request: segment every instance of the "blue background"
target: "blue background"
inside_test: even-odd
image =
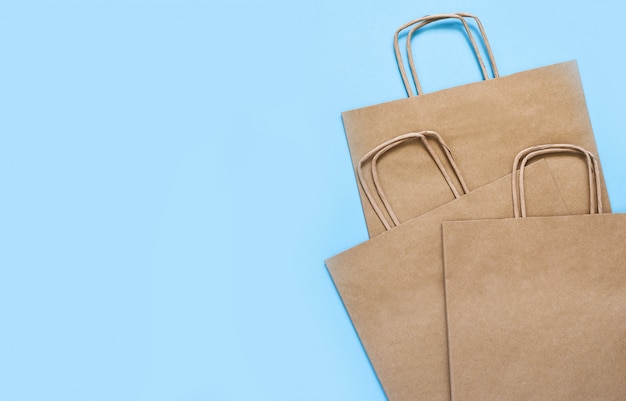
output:
[[[624,2],[602,0],[591,2],[528,0],[523,2],[469,1],[294,1],[92,0],[0,1],[0,400],[154,400],[384,400],[384,395],[323,264],[324,259],[365,240],[367,236],[340,115],[341,111],[405,97],[392,50],[392,34],[399,25],[426,14],[466,10],[482,17],[502,75],[572,59],[578,61],[614,211],[626,211],[625,135]],[[479,69],[459,29],[429,29],[415,39],[414,48],[426,92],[479,80]]]

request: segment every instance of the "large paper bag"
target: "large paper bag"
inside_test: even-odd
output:
[[[510,173],[510,163],[519,150],[535,145],[550,143],[572,143],[598,154],[576,62],[572,61],[521,72],[507,76],[499,76],[491,49],[482,25],[476,17],[468,14],[459,13],[428,16],[410,22],[399,29],[394,38],[397,59],[409,97],[404,99],[344,112],[342,116],[355,171],[362,157],[377,145],[402,134],[427,130],[437,131],[455,152],[455,158],[470,188],[477,188]],[[409,29],[407,45],[415,31],[435,21],[453,17],[463,23],[486,80],[426,94],[422,94],[414,67],[412,71],[418,94],[414,95],[407,76],[398,43],[399,34]],[[381,164],[381,183],[401,222],[417,216],[452,199],[447,188],[436,182],[436,167],[418,155],[425,150],[408,142],[393,149]],[[566,157],[548,160],[549,165],[558,164],[563,196],[573,214],[583,213],[587,205],[580,195],[581,187],[571,183],[584,172],[582,167]],[[370,238],[386,230],[362,189],[359,189]],[[487,51],[494,76],[490,79],[472,32],[464,17],[475,19]],[[606,211],[610,210],[608,195],[602,184],[602,196]],[[410,47],[408,51],[410,66],[414,66]]]
[[[443,254],[441,238],[441,221],[482,218],[502,218],[511,214],[510,175],[475,190],[421,216],[412,219],[326,261],[326,265],[387,396],[390,401],[450,400],[443,274]],[[552,177],[559,177],[541,160],[528,168],[527,173],[533,174],[526,189],[532,209],[543,215],[568,214],[566,207],[559,194],[560,189]],[[382,144],[373,152],[378,155],[396,143],[412,140],[402,136],[395,142]],[[429,134],[415,134],[414,139],[421,139],[424,144]]]
[[[521,218],[497,220],[450,222],[442,224],[445,260],[445,284],[449,338],[452,399],[467,401],[502,400],[626,400],[626,246],[626,214],[595,214],[569,216]],[[525,216],[525,205],[516,208],[516,216]],[[600,183],[592,178],[592,194]],[[601,197],[595,205],[601,213]]]

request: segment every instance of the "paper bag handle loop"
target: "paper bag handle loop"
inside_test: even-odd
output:
[[[413,97],[414,95],[403,63],[399,45],[399,33],[412,26],[414,27],[408,32],[406,45],[409,64],[417,95],[423,94],[422,88],[416,73],[411,47],[411,40],[414,33],[419,29],[433,22],[448,18],[458,19],[463,24],[475,54],[479,63],[484,80],[489,78],[481,53],[468,25],[464,18],[470,18],[475,20],[487,52],[494,78],[500,77],[495,61],[484,27],[478,17],[467,13],[454,13],[452,14],[438,14],[422,17],[405,24],[398,29],[394,35],[394,49],[397,62],[403,81],[406,90],[409,97]]]
[[[442,150],[465,194],[469,191],[465,182],[455,162],[449,149],[441,137],[435,131],[423,131],[404,134],[386,141],[372,149],[360,159],[357,165],[357,174],[359,182],[369,202],[380,220],[383,224],[386,230],[390,230],[394,226],[398,226],[400,223],[383,190],[379,178],[377,164],[380,158],[390,150],[409,140],[420,139],[424,146],[444,177],[456,199],[461,196],[442,162],[427,140],[429,138],[434,138]],[[372,160],[371,173],[376,191],[383,204],[385,210],[392,220],[393,226],[388,221],[374,197],[365,179],[363,171],[363,164],[371,158]]]
[[[400,224],[399,220],[391,206],[382,188],[379,177],[377,167],[379,158],[391,149],[404,143],[405,142],[415,138],[404,138],[390,144],[376,153],[372,160],[371,170],[375,188],[387,212],[396,226]],[[421,137],[421,141],[428,152],[433,159],[453,193],[454,197],[457,198],[461,196],[447,171],[425,137]],[[463,189],[463,194],[468,192],[467,187],[449,150],[440,137],[437,140],[456,176]]]
[[[596,158],[589,152],[585,151],[585,154],[587,162],[588,172],[589,194],[590,214],[602,213],[602,201],[601,194],[599,190],[600,186],[600,179],[598,171],[599,167]],[[520,208],[522,217],[526,217],[526,210],[524,188],[523,181],[524,171],[527,163],[530,158],[543,154],[552,153],[578,153],[579,150],[571,148],[554,148],[556,149],[537,150],[527,155],[523,160],[520,169]]]
[[[599,166],[597,160],[593,154],[580,146],[569,144],[546,144],[531,147],[523,150],[516,156],[513,163],[512,180],[513,205],[515,217],[526,217],[526,209],[524,183],[524,174],[525,168],[529,160],[537,156],[545,154],[564,153],[576,153],[585,156],[587,164],[588,176],[589,194],[590,214],[603,213],[602,202],[602,198],[600,190],[601,186],[599,172]],[[517,171],[519,168],[519,179]]]

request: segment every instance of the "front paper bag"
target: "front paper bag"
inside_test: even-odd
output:
[[[398,32],[395,37],[396,54],[409,98],[344,112],[342,116],[355,171],[362,157],[377,145],[405,133],[429,130],[436,131],[455,152],[455,159],[470,188],[478,188],[510,173],[510,162],[520,149],[546,143],[572,143],[598,154],[576,62],[572,61],[500,77],[482,25],[475,16],[461,13],[429,16],[415,20],[400,28],[400,32],[412,27],[408,34],[407,46],[415,30],[435,21],[447,18],[454,18],[462,21],[486,79],[489,75],[465,18],[475,18],[487,51],[494,77],[483,81],[426,94],[413,95],[398,46]],[[451,200],[448,189],[436,182],[436,167],[418,155],[425,150],[408,142],[393,149],[379,167],[384,178],[380,184],[394,207],[399,221],[406,221]],[[582,189],[571,183],[584,172],[581,166],[566,157],[549,160],[550,165],[560,164],[559,172],[564,198],[571,213],[583,213],[587,205],[579,194]],[[359,189],[370,238],[386,230],[364,192]],[[608,196],[602,184],[602,196],[606,211],[610,210]],[[413,67],[413,78],[420,93],[419,83]],[[414,65],[409,47],[410,66]],[[597,171],[602,182],[601,171]]]
[[[626,246],[626,214],[597,214],[571,216],[523,218],[496,220],[448,222],[443,224],[443,235],[445,262],[445,286],[449,342],[452,399],[461,401],[507,400],[626,400]],[[520,210],[516,207],[516,216],[525,216],[525,205]],[[601,198],[597,198],[595,209],[602,211]],[[591,179],[592,194],[597,188],[598,181]]]
[[[387,396],[390,401],[440,400],[450,401],[450,394],[443,274],[443,253],[441,237],[441,221],[482,218],[502,218],[511,214],[510,174],[475,190],[425,214],[408,221],[326,261],[326,265]],[[566,207],[559,194],[560,189],[552,177],[559,177],[541,160],[527,168],[532,175],[526,190],[532,207],[543,215],[568,214]],[[427,138],[439,138],[433,133],[417,133],[403,136],[381,145],[369,153],[380,156],[400,142],[420,140],[429,154],[434,150],[427,145]],[[364,191],[370,196],[374,190],[364,184]],[[463,177],[456,170],[454,175],[463,183]],[[453,177],[442,171],[449,184]],[[374,171],[372,182],[380,182]],[[452,189],[455,194],[465,191]],[[380,197],[385,198],[383,190]],[[381,205],[378,209],[387,209]]]

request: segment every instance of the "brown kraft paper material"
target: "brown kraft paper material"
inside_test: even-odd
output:
[[[403,99],[344,112],[342,116],[355,171],[360,159],[375,146],[389,139],[405,133],[429,130],[436,131],[455,152],[455,159],[470,188],[478,188],[510,173],[510,164],[519,150],[543,143],[571,143],[583,147],[597,155],[597,150],[587,109],[580,76],[576,62],[571,61],[503,76],[498,75],[493,56],[480,21],[469,14],[458,13],[425,17],[404,25],[398,32],[409,27],[419,28],[438,19],[455,18],[467,25],[464,18],[474,18],[478,22],[486,46],[494,77],[483,81],[416,96],[411,91],[401,59],[399,64],[410,97]],[[425,150],[410,143],[393,149],[380,164],[381,184],[394,207],[401,223],[452,200],[449,190],[437,180],[437,169],[425,156]],[[556,169],[563,196],[570,212],[576,214],[584,213],[587,206],[575,179],[584,171],[579,164],[567,157],[554,157],[547,163],[560,166]],[[385,230],[361,188],[359,188],[364,212],[370,237],[374,237]],[[611,210],[601,171],[599,171],[605,212]],[[476,47],[470,29],[466,28],[483,70],[484,64]]]
[[[406,222],[326,261],[326,265],[387,396],[390,401],[439,400],[450,400],[450,395],[443,274],[443,253],[441,237],[441,221],[483,218],[502,218],[512,215],[511,196],[511,178],[509,174],[468,194]],[[560,191],[546,162],[541,160],[527,168],[528,182],[526,189],[529,206],[538,215],[567,214],[567,208],[560,196]]]
[[[445,288],[447,312],[452,399],[462,401],[505,400],[626,400],[626,246],[626,214],[595,214],[587,215],[448,222],[443,223],[443,246],[445,262]],[[524,206],[516,207],[516,216],[524,217]],[[595,211],[603,212],[599,201]]]

